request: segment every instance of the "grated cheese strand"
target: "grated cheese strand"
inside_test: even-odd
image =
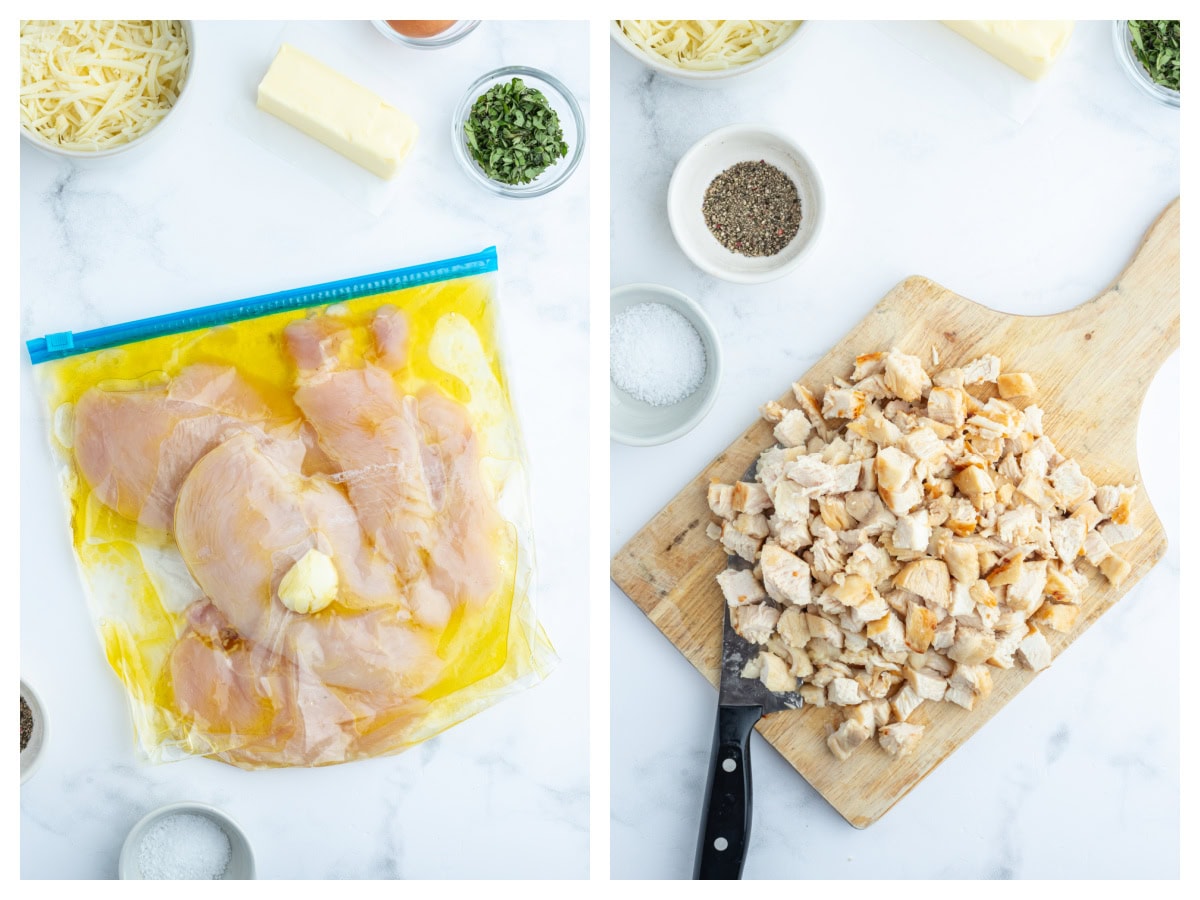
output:
[[[714,71],[745,64],[763,56],[783,43],[801,24],[801,20],[616,20],[618,27],[643,51],[659,56],[679,68],[697,71]]]

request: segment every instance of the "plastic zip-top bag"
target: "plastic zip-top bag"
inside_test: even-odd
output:
[[[48,413],[78,566],[107,660],[126,687],[139,746],[153,762],[207,755],[244,768],[328,764],[393,753],[424,740],[548,674],[556,657],[534,614],[531,593],[533,559],[525,459],[498,352],[494,300],[495,248],[478,254],[74,334],[59,333],[27,342]]]

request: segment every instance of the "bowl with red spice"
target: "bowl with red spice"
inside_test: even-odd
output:
[[[677,163],[668,188],[668,220],[677,243],[689,259],[706,273],[735,283],[760,283],[783,277],[799,265],[815,243],[823,224],[825,200],[823,185],[814,163],[793,139],[779,132],[757,125],[730,125],[708,134],[689,149]]]
[[[22,679],[20,684],[21,692],[21,746],[20,755],[21,783],[26,782],[33,774],[41,760],[47,739],[47,721],[44,706],[35,691]]]
[[[374,27],[386,38],[396,44],[419,49],[437,49],[451,46],[464,38],[477,28],[481,20],[372,20]]]

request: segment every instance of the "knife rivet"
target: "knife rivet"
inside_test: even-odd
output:
[[[727,840],[723,837],[719,837],[714,840],[713,846],[718,851],[723,851],[728,848],[729,845]]]
[[[725,772],[730,773],[734,772],[737,768],[737,764],[735,760],[731,758],[727,758],[722,763],[722,767]]]

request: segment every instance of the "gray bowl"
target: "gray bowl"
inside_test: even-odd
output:
[[[231,856],[222,880],[255,879],[254,859],[250,843],[239,825],[226,814],[211,806],[196,802],[181,802],[162,807],[144,816],[130,831],[122,847],[118,868],[119,878],[125,880],[144,880],[139,863],[139,851],[142,838],[150,827],[164,817],[175,814],[192,814],[204,816],[218,825],[228,837],[231,849]]]
[[[20,685],[22,698],[30,708],[33,718],[33,726],[29,742],[20,754],[21,781],[22,785],[32,776],[43,756],[48,734],[48,726],[45,709],[38,696],[22,678]]]
[[[662,285],[641,282],[612,289],[610,303],[610,323],[625,309],[644,302],[660,302],[685,316],[695,328],[703,342],[706,359],[706,371],[698,388],[681,402],[667,406],[655,406],[637,399],[621,389],[610,379],[610,437],[621,443],[637,446],[651,446],[675,440],[690,431],[703,419],[714,403],[721,376],[721,350],[715,329],[701,307],[681,292]]]

